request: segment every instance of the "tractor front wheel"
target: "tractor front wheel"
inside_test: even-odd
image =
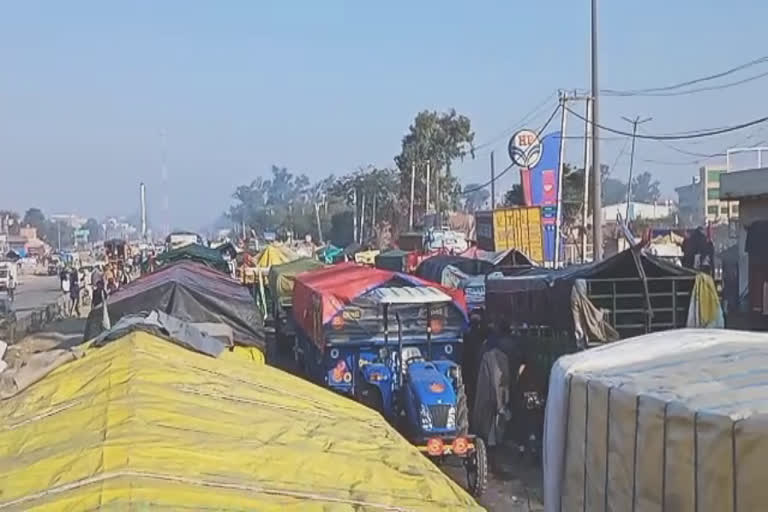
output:
[[[488,470],[488,461],[486,447],[484,442],[480,437],[474,438],[474,453],[468,457],[465,461],[467,475],[468,487],[470,494],[477,498],[481,497],[485,491],[487,486]]]
[[[456,427],[457,435],[462,436],[466,436],[469,431],[469,415],[468,404],[464,384],[460,383],[457,388],[456,393],[457,400],[456,407]]]

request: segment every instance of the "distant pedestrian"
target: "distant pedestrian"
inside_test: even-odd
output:
[[[74,316],[76,314],[79,318],[80,314],[79,306],[80,302],[80,292],[79,275],[77,271],[73,269],[69,275],[69,292],[71,303],[70,316]]]
[[[13,302],[14,300],[16,283],[14,278],[12,274],[9,274],[7,286],[7,293],[9,301]]]

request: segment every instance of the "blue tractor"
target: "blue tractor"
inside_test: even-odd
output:
[[[447,294],[433,287],[390,287],[374,289],[370,295],[380,304],[384,326],[383,346],[369,358],[360,358],[358,383],[353,392],[359,401],[379,410],[387,417],[426,455],[438,462],[450,457],[460,457],[466,470],[469,491],[477,498],[486,489],[488,466],[486,448],[482,439],[468,433],[469,413],[460,365],[452,358],[454,345],[441,343],[442,349],[435,350],[433,346],[433,332],[442,320],[442,316],[433,316],[433,305],[444,306],[452,300]],[[404,340],[401,312],[396,311],[391,316],[391,310],[418,305],[425,309],[426,314],[423,338]],[[391,340],[391,327],[396,327],[396,343]]]

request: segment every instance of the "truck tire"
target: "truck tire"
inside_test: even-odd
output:
[[[458,386],[456,392],[457,399],[456,408],[456,427],[457,435],[464,436],[468,434],[469,430],[469,414],[467,398],[464,384],[461,382]]]

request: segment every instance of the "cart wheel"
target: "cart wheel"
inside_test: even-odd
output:
[[[467,398],[464,384],[460,383],[456,391],[457,400],[456,409],[456,430],[458,436],[467,436],[469,429],[469,414]]]
[[[474,439],[475,452],[471,456],[467,458],[465,463],[467,475],[468,487],[470,494],[477,498],[481,497],[486,490],[488,473],[488,462],[486,448],[483,440],[479,437]]]

